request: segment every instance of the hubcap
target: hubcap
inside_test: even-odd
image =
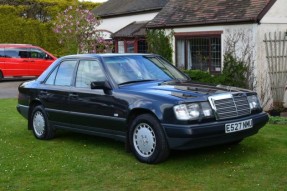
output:
[[[43,114],[41,112],[37,111],[34,115],[33,120],[33,126],[35,134],[39,137],[43,135],[44,134],[45,126],[45,120]]]
[[[143,157],[148,157],[152,155],[155,150],[156,144],[156,139],[155,134],[153,130],[149,125],[145,123],[141,123],[135,128],[133,136],[133,143],[138,154]]]

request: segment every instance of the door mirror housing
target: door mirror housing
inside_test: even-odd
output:
[[[110,90],[112,89],[108,81],[106,80],[104,81],[97,81],[91,82],[91,89],[97,89]]]
[[[50,56],[46,53],[45,55],[45,59],[48,60],[52,60],[52,57]]]

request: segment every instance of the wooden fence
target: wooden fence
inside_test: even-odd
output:
[[[265,41],[264,39],[265,45],[268,64],[269,73],[271,85],[271,90],[274,103],[282,103],[285,89],[285,85],[287,81],[287,32],[272,32],[274,33],[268,32],[270,33],[265,33]]]

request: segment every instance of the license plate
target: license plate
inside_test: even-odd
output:
[[[225,132],[227,133],[231,133],[235,132],[240,131],[254,127],[253,126],[252,119],[248,120],[247,120],[231,123],[225,124]]]

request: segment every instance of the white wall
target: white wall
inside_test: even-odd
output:
[[[270,9],[265,16],[261,19],[260,23],[265,24],[269,24],[273,23],[274,24],[287,23],[287,0],[277,0],[276,2]]]
[[[277,0],[275,3],[261,20],[259,26],[258,24],[256,33],[257,55],[256,53],[257,69],[258,67],[257,74],[259,83],[258,84],[257,91],[262,97],[263,101],[266,105],[265,109],[267,110],[272,109],[272,102],[273,102],[270,88],[271,86],[269,74],[268,64],[266,56],[267,56],[266,49],[266,44],[264,41],[265,35],[269,36],[270,33],[273,38],[275,32],[277,33],[281,32],[282,33],[287,32],[287,0]]]

